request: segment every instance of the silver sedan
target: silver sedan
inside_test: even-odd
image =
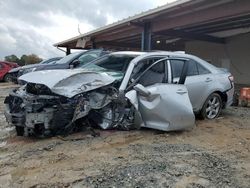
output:
[[[126,130],[144,127],[166,131],[181,130],[192,128],[195,124],[194,112],[199,113],[205,118],[211,119],[215,118],[219,115],[222,108],[228,106],[232,103],[234,88],[232,75],[225,70],[216,67],[194,56],[182,53],[174,52],[154,52],[150,53],[134,52],[116,52],[104,56],[94,61],[84,65],[81,69],[71,70],[51,70],[34,72],[23,75],[20,79],[26,83],[26,85],[17,90],[13,91],[5,100],[6,108],[5,114],[8,122],[16,126],[18,135],[35,135],[44,136],[67,133],[80,126],[84,126],[97,125],[103,129],[110,129],[117,128]]]

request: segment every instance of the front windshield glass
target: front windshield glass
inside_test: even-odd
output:
[[[39,63],[40,64],[46,64],[48,60],[44,60]]]
[[[90,62],[98,58],[98,56],[99,58],[102,52],[102,50],[91,50],[89,51],[88,51],[80,56],[78,59],[80,63],[79,67],[80,66],[81,66]]]
[[[52,65],[53,64],[57,64],[55,63],[59,60],[56,60],[52,61],[48,63],[46,63]]]
[[[81,67],[81,68],[88,69],[101,69],[111,71],[125,72],[128,66],[131,61],[131,60],[135,58],[135,56],[123,55],[107,55],[93,62],[91,62]]]
[[[55,63],[56,64],[63,64],[67,63],[67,62],[72,60],[76,58],[80,53],[81,52],[75,52],[77,53],[73,53],[66,56]]]

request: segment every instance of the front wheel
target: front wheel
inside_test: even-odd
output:
[[[10,74],[6,74],[4,77],[4,81],[7,82],[12,82],[12,78]]]
[[[16,129],[17,136],[23,136],[24,134],[24,127],[17,126],[15,127]]]
[[[223,104],[222,105],[222,100],[219,94],[215,93],[212,93],[207,99],[205,102],[201,111],[201,114],[204,119],[214,119],[218,117],[221,111]]]

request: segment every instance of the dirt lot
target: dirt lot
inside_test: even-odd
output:
[[[87,132],[78,133],[64,138],[39,139],[20,137],[16,137],[13,128],[8,126],[5,121],[3,113],[3,100],[13,86],[6,84],[0,83],[0,137],[1,141],[0,148],[0,187],[179,187],[195,187],[199,188],[204,187],[250,187],[250,109],[244,108],[231,108],[224,111],[221,117],[213,121],[205,121],[197,120],[197,126],[192,130],[184,132],[177,132],[167,133],[144,129],[142,130],[126,132],[118,131],[107,131],[95,130],[101,134],[97,137],[93,137]]]

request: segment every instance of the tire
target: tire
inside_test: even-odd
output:
[[[4,81],[7,82],[12,82],[12,78],[10,74],[6,74],[4,77]]]
[[[17,126],[15,127],[16,129],[17,136],[23,136],[24,134],[24,127]]]
[[[214,119],[218,117],[219,116],[223,105],[222,100],[220,95],[216,93],[212,93],[207,99],[204,104],[202,108],[201,113],[202,118],[207,119]]]

